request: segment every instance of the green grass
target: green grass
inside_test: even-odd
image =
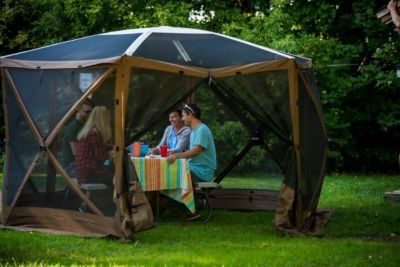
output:
[[[20,232],[5,230],[0,231],[0,265],[101,265],[146,266],[293,266],[399,266],[400,258],[400,203],[383,202],[383,192],[400,189],[400,178],[393,176],[372,176],[339,175],[326,177],[321,197],[319,208],[332,208],[334,212],[332,219],[325,227],[325,236],[321,238],[309,237],[288,237],[277,234],[272,226],[273,212],[249,212],[217,211],[211,221],[205,225],[188,224],[184,225],[161,225],[151,230],[135,234],[139,241],[135,243],[123,243],[113,240],[50,235],[40,233]],[[268,186],[274,188],[279,188],[280,179],[275,177],[232,177],[223,181],[224,186],[248,187],[258,188]]]

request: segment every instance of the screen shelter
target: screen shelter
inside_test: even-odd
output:
[[[233,159],[216,174],[215,181],[220,182],[253,146],[260,146],[275,162],[284,178],[277,200],[275,226],[281,231],[293,233],[313,233],[317,224],[316,210],[323,180],[327,145],[321,107],[313,76],[311,60],[260,46],[227,36],[201,30],[167,27],[158,27],[120,31],[91,36],[7,56],[1,57],[2,90],[4,103],[6,134],[6,158],[3,182],[3,225],[8,226],[28,227],[87,235],[120,237],[125,234],[121,220],[125,215],[117,208],[125,191],[123,156],[125,147],[145,134],[173,107],[185,101],[199,90],[208,90],[235,115],[249,134],[249,141]],[[66,139],[65,132],[82,105],[90,98],[97,106],[105,106],[111,113],[111,126],[115,151],[111,166],[113,178],[112,188],[88,194],[69,171],[64,161],[63,143]],[[77,209],[84,202],[88,210],[82,213]]]

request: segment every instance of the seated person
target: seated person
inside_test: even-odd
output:
[[[77,136],[80,131],[87,120],[94,106],[91,100],[87,99],[77,110],[75,117],[72,118],[64,128],[62,133],[63,139],[62,148],[60,158],[61,165],[65,168],[66,172],[70,175],[70,177],[76,179],[76,175],[74,166],[75,154],[77,140]]]
[[[111,187],[112,185],[112,169],[103,163],[110,158],[110,153],[113,149],[113,145],[109,144],[112,140],[111,125],[111,118],[109,110],[103,106],[97,106],[92,111],[88,119],[78,134],[75,155],[75,166],[77,178],[79,184],[88,183],[103,183]]]
[[[216,169],[216,150],[212,134],[210,130],[201,120],[201,110],[194,104],[185,104],[183,108],[182,119],[187,126],[191,127],[190,144],[190,150],[169,155],[168,160],[171,164],[178,158],[187,158],[190,172],[192,178],[192,182],[208,182],[212,180]]]
[[[161,141],[157,147],[151,149],[151,154],[155,154],[159,153],[159,148],[161,145],[165,145],[168,147],[167,154],[173,154],[178,152],[182,152],[187,150],[189,146],[189,140],[191,131],[189,127],[185,126],[182,120],[182,110],[178,108],[169,113],[169,120],[171,124],[165,129],[164,134]]]

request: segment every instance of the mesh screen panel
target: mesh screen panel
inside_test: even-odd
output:
[[[56,178],[55,172],[51,165],[49,164],[47,156],[44,152],[38,161],[34,169],[27,182],[24,186],[22,192],[17,201],[16,206],[25,207],[53,207],[59,202],[54,198],[55,196],[54,192],[58,190],[62,190],[65,186],[64,180],[59,176]],[[57,184],[57,190],[55,185]]]
[[[317,203],[322,184],[322,180],[321,173],[323,175],[322,169],[324,164],[325,158],[326,143],[325,136],[317,110],[317,108],[312,101],[309,94],[307,93],[303,82],[299,79],[299,94],[300,134],[301,162],[302,178],[300,188],[303,199],[303,208],[308,210],[316,208]],[[311,203],[311,199],[315,196],[317,197],[315,202]]]
[[[301,72],[306,82],[309,86],[314,99],[315,99],[318,104],[317,103],[317,107],[322,114],[322,110],[320,102],[320,98],[316,82],[316,80],[313,69],[307,69],[305,70],[301,70]]]
[[[17,89],[31,117],[42,136],[45,137],[49,132],[70,109],[88,88],[105,72],[105,68],[99,69],[65,70],[43,70],[13,69],[9,71]]]
[[[139,32],[135,34],[111,35],[96,35],[70,41],[56,44],[54,45],[24,52],[9,56],[7,58],[20,60],[55,61],[80,60],[89,60],[113,57],[123,55],[127,49],[136,39],[140,34]]]
[[[205,83],[196,89],[196,94],[195,101],[201,110],[202,112],[201,119],[210,129],[214,138],[216,148],[217,160],[217,169],[216,174],[223,170],[227,165],[246,145],[250,141],[250,136],[248,131],[238,120],[234,113],[232,113],[228,106],[215,96],[215,95]]]
[[[212,87],[215,95],[207,88],[200,87],[196,92],[196,103],[204,103],[206,108],[212,108],[209,110],[205,109],[203,117],[207,125],[214,130],[214,135],[217,148],[218,166],[219,171],[226,167],[229,162],[247,146],[254,144],[244,157],[232,171],[232,176],[236,173],[258,173],[265,177],[278,177],[279,182],[282,182],[285,173],[279,160],[283,160],[284,155],[288,148],[288,143],[280,138],[266,126],[266,119],[261,115],[268,114],[268,109],[262,111],[254,109],[254,103],[263,107],[268,105],[275,100],[270,98],[264,91],[269,89],[259,81],[269,76],[264,73],[260,73],[258,78],[252,75],[246,75],[227,78],[220,80],[216,80]],[[283,102],[287,91],[277,98]],[[283,151],[279,157],[275,154],[278,149]],[[248,90],[250,88],[249,94],[243,94],[242,91]],[[253,143],[258,137],[261,141]],[[254,90],[257,86],[262,87]]]
[[[70,151],[70,145],[68,141],[71,137],[69,132],[75,120],[75,113],[58,134],[52,146],[54,153],[69,176],[77,183],[77,179],[73,160],[74,159],[64,155],[69,155],[68,148]],[[114,133],[114,111],[115,103],[114,99],[115,89],[115,73],[112,73],[99,87],[90,97],[95,106],[105,106],[111,112],[111,121],[112,133]],[[112,201],[112,186],[109,186],[105,189],[90,190],[90,200],[94,202],[97,207],[105,214],[111,216],[115,215],[115,207]],[[60,202],[57,204],[59,208],[77,210],[82,202],[82,201],[66,184],[62,195],[56,199]],[[114,164],[111,156],[107,163],[112,171]],[[88,191],[82,190],[83,194]],[[105,183],[110,181],[104,181]],[[87,210],[86,212],[91,212]]]
[[[42,136],[46,136],[83,94],[104,72],[106,68],[96,69],[82,69],[78,71],[66,70],[53,70],[49,71],[31,70],[14,70],[10,71],[12,77],[26,107]],[[32,173],[24,187],[16,205],[68,209],[77,211],[82,201],[69,187],[64,177],[57,172],[48,158],[45,152],[36,164]],[[40,152],[40,148],[17,105],[16,101],[7,84],[7,100],[10,125],[10,175],[7,179],[8,186],[9,206],[25,174],[35,155]],[[106,106],[111,112],[111,119],[114,120],[114,99],[115,75],[110,75],[91,97],[99,105]],[[96,190],[90,193],[90,198],[98,207],[101,211],[110,216],[114,216],[115,208],[112,199],[112,187],[102,190]],[[75,178],[62,160],[63,154],[62,146],[64,128],[59,133],[49,148],[71,177]],[[82,189],[83,194],[88,192]],[[109,168],[113,167],[112,161]],[[76,116],[73,114],[72,119]]]
[[[134,55],[156,60],[168,62],[177,64],[193,66],[211,68],[221,67],[259,62],[271,60],[282,59],[283,57],[277,54],[237,41],[224,37],[213,34],[183,34],[161,33],[152,33],[134,53]]]
[[[145,130],[147,126],[153,125],[173,106],[185,100],[185,98],[191,91],[202,79],[192,77],[184,76],[180,74],[162,72],[138,69],[133,69],[131,75],[130,85],[128,98],[126,128],[126,142],[131,142],[141,134]]]
[[[83,202],[69,187],[66,182],[63,176],[56,172],[49,160],[45,152],[41,157],[24,187],[20,196],[15,206],[24,207],[40,207],[71,210],[78,211]],[[115,216],[115,207],[112,198],[112,187],[103,189],[90,191],[89,199],[106,215],[111,216]],[[82,210],[82,212],[86,212],[93,213],[87,208]],[[87,191],[81,189],[85,195]]]
[[[268,146],[268,152],[271,158],[274,162],[276,166],[277,171],[283,175],[283,182],[288,185],[294,188],[295,180],[295,176],[292,176],[293,172],[291,169],[295,166],[295,158],[294,154],[293,145],[281,139],[275,134],[267,129],[263,135],[263,139],[264,143]]]
[[[231,89],[230,91],[226,90],[226,95],[233,95],[237,103],[238,104],[244,107],[259,121],[266,125],[281,138],[289,141],[291,132],[288,87],[287,71],[274,71],[270,72],[266,72],[243,75],[238,75],[222,79],[222,82],[226,84]]]
[[[35,156],[39,151],[39,145],[36,141],[18,106],[15,98],[10,89],[10,86],[6,83],[7,113],[9,125],[9,136],[10,140],[8,140],[9,152],[9,177],[3,177],[3,184],[7,184],[7,197],[8,195],[7,203],[10,205],[27,171]]]

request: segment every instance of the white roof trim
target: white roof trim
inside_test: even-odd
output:
[[[132,55],[144,40],[152,33],[167,33],[190,34],[210,34],[217,35],[223,37],[258,48],[265,51],[276,54],[288,59],[303,58],[306,60],[311,60],[304,57],[297,56],[295,57],[282,52],[259,45],[230,36],[214,32],[202,30],[187,28],[176,27],[164,26],[154,27],[135,29],[131,29],[104,33],[101,35],[113,35],[141,33],[146,33],[146,36],[140,37],[124,52],[128,55]]]
[[[222,34],[216,33],[213,34],[223,37],[239,42],[255,47],[272,53],[277,54],[285,58],[292,59],[294,59],[295,58],[291,56],[269,48],[259,45],[246,41],[233,37]]]
[[[288,54],[256,44],[223,34],[203,30],[187,28],[164,26],[154,27],[124,30],[105,33],[99,34],[97,35],[112,35],[135,34],[141,34],[126,50],[124,54],[131,56],[144,41],[153,33],[193,34],[210,34],[222,37],[245,44],[250,46],[255,47],[268,52],[276,54],[285,58],[291,59],[300,58],[311,61],[311,59],[299,56],[292,56]],[[6,59],[9,57],[25,53],[47,48],[53,46],[66,43],[84,39],[89,38],[96,35],[91,35],[71,40],[42,47],[0,57]]]
[[[126,55],[130,56],[134,55],[133,54],[136,50],[144,41],[149,35],[150,37],[151,32],[149,31],[150,32],[145,32],[140,35],[127,49],[125,52]]]
[[[213,34],[213,32],[202,30],[187,28],[175,27],[165,26],[162,26],[158,27],[152,27],[146,28],[132,29],[117,31],[100,34],[103,35],[115,35],[126,34],[143,33],[147,32],[154,33],[174,33],[195,34]]]

